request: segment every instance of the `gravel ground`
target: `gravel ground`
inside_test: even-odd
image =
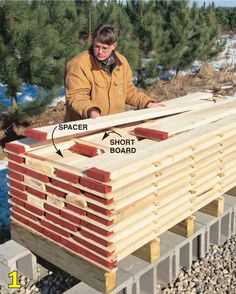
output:
[[[183,268],[180,272],[178,278],[174,282],[169,284],[167,288],[161,288],[161,286],[157,284],[158,293],[167,294],[192,294],[196,293],[207,294],[236,294],[236,235],[220,246],[215,245],[211,246],[209,253],[203,258],[194,262],[190,270]]]
[[[42,269],[42,267],[38,267],[38,281],[35,283],[31,280],[25,276],[20,276],[18,281],[22,286],[20,289],[13,292],[15,294],[34,294],[38,293],[47,294],[59,294],[63,293],[78,283],[79,283],[79,280],[71,276],[67,273],[62,271],[47,271],[45,274],[45,269]],[[8,294],[8,291],[4,289],[1,289],[1,285],[0,288],[0,294]]]
[[[215,245],[211,246],[209,253],[203,258],[194,262],[190,270],[182,268],[177,279],[164,288],[159,283],[157,286],[157,294],[195,294],[199,293],[204,294],[236,294],[236,235],[220,246]],[[72,287],[80,281],[62,271],[46,271],[39,267],[38,270],[38,280],[35,284],[28,278],[20,275],[19,282],[23,287],[19,290],[18,290],[13,293],[26,294],[42,293],[45,294],[60,294]],[[0,294],[5,294],[8,292],[0,288]]]

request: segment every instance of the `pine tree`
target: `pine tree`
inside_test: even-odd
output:
[[[136,35],[139,41],[140,57],[141,55],[140,66],[141,72],[144,72],[144,79],[143,79],[141,74],[141,84],[144,85],[144,80],[149,77],[157,76],[158,68],[158,64],[162,63],[166,54],[166,49],[168,45],[168,31],[166,31],[164,26],[165,24],[163,16],[163,9],[165,12],[165,7],[166,1],[146,1],[130,0],[127,4],[127,11],[129,15],[135,30]],[[162,12],[159,7],[160,5],[163,6]]]
[[[135,30],[136,37],[139,41],[140,64],[139,75],[139,81],[142,86],[146,88],[148,78],[151,77],[157,76],[158,69],[157,65],[160,64],[161,56],[161,51],[164,46],[162,45],[166,43],[167,35],[163,30],[163,19],[161,14],[156,8],[156,1],[142,1],[132,0],[127,2],[127,11],[129,15]]]
[[[158,70],[157,64],[160,64],[162,69],[167,70],[171,68],[178,70],[183,55],[187,48],[189,36],[191,29],[191,20],[189,16],[189,8],[185,0],[180,1],[155,1],[155,5],[152,10],[156,17],[155,19],[153,16],[153,22],[146,22],[148,29],[151,33],[150,35],[152,40],[151,44],[153,48],[154,55],[153,60],[149,65],[149,73],[155,75]]]
[[[100,6],[101,12],[100,19],[100,23],[108,23],[114,25],[118,28],[119,32],[118,45],[118,51],[125,55],[134,71],[138,68],[140,58],[139,51],[139,43],[135,36],[134,32],[133,27],[125,10],[123,4],[116,1],[109,1],[105,7],[104,5],[102,10]]]
[[[223,32],[224,31],[226,32],[231,31],[236,32],[236,8],[234,7],[229,7],[231,8],[225,7],[216,7],[215,10],[216,15],[217,19],[221,26]]]
[[[189,44],[188,49],[183,57],[186,64],[188,64],[194,60],[197,59],[204,61],[215,56],[215,55],[224,48],[221,47],[225,44],[217,43],[217,39],[219,35],[219,30],[220,28],[214,11],[214,7],[211,6],[199,8],[194,5],[191,10],[192,28],[192,32]],[[185,65],[182,61],[183,67]]]
[[[138,38],[139,42],[139,47],[141,55],[144,51],[145,53],[145,44],[144,40],[147,33],[147,32],[144,21],[145,16],[148,11],[147,7],[147,3],[143,0],[137,1],[139,0],[128,0],[127,3],[126,10],[134,29],[135,35]]]
[[[206,8],[205,4],[202,8],[198,8],[195,4],[190,8],[187,4],[187,1],[183,0],[184,1],[160,1],[159,4],[164,4],[166,7],[162,14],[165,20],[165,31],[169,33],[168,44],[169,44],[165,50],[167,52],[163,56],[162,63],[176,70],[177,74],[180,69],[184,69],[191,66],[193,61],[197,59],[206,60],[216,55],[222,48],[221,44],[216,40],[219,34],[219,26],[214,11],[214,5],[210,5]]]
[[[83,30],[80,31],[79,40],[80,38],[80,44],[84,50],[88,48],[91,44],[92,40],[92,34],[96,27],[97,27],[100,17],[100,11],[99,7],[102,6],[104,1],[100,1],[99,4],[92,0],[87,1],[81,0],[75,0],[75,4],[77,12],[77,15],[78,19],[83,19],[84,23]]]
[[[77,14],[73,1],[59,2],[61,1],[23,1],[19,2],[11,1],[0,2],[0,17],[1,21],[0,32],[0,80],[7,85],[7,94],[11,97],[12,103],[12,108],[16,108],[17,104],[16,95],[20,90],[23,82],[36,85],[49,90],[63,85],[63,81],[65,61],[76,54],[79,50],[78,43],[78,31],[85,25],[77,19]]]
[[[127,2],[127,10],[139,40],[139,47],[142,54],[142,60],[147,60],[144,70],[147,77],[157,76],[162,70],[166,71],[170,69],[175,69],[177,74],[181,69],[191,66],[192,62],[197,58],[202,59],[212,57],[222,48],[220,44],[215,41],[218,34],[218,26],[214,12],[214,7],[211,6],[200,9],[195,5],[191,8],[186,0],[172,1],[141,1],[133,0]]]
[[[18,6],[16,2],[12,1],[5,1],[0,3],[0,78],[1,82],[7,84],[7,94],[11,97],[12,103],[12,107],[15,108],[17,107],[16,95],[20,88],[23,81],[23,79],[17,75],[16,71],[19,67],[21,63],[21,58],[19,45],[20,39],[18,31],[18,26],[28,14],[28,7],[27,3],[23,2]]]

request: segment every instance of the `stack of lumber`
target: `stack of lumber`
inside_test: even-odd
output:
[[[235,186],[236,174],[236,100],[214,99],[210,93],[198,93],[168,101],[165,108],[148,109],[118,114],[93,120],[86,120],[74,123],[87,123],[88,129],[79,131],[55,131],[55,126],[27,130],[26,134],[28,138],[8,143],[5,147],[9,162],[9,180],[12,209],[12,220],[77,254],[97,266],[107,271],[115,269],[119,261],[183,220]],[[127,144],[132,140],[136,153],[110,153],[112,139],[124,139]],[[54,131],[57,149],[61,150],[63,157],[55,153],[55,148],[50,141]],[[103,139],[104,131],[111,127],[116,127],[108,138]]]

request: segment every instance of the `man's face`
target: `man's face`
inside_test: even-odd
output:
[[[99,42],[95,42],[93,45],[93,48],[94,56],[100,61],[106,60],[111,54],[113,50],[115,50],[117,43],[115,42],[114,44],[110,45],[104,44]]]

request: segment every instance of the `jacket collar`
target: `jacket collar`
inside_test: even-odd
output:
[[[92,70],[98,70],[103,69],[102,63],[96,59],[96,58],[93,53],[93,47],[91,46],[88,50],[90,57],[91,64],[92,66]],[[113,51],[115,58],[115,62],[117,67],[118,66],[122,65],[122,63],[120,59],[118,57],[116,53],[116,51]]]

